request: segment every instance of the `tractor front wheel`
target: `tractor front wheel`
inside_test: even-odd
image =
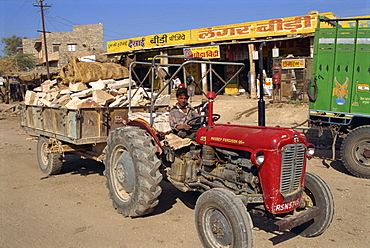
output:
[[[215,188],[202,193],[196,202],[195,211],[195,223],[199,238],[203,246],[209,248],[228,247],[237,248],[239,247],[250,248],[254,246],[253,224],[250,216],[243,202],[232,192],[226,189],[219,188]]]
[[[329,188],[325,182],[318,176],[314,174],[306,172],[304,190],[302,198],[302,202],[306,206],[300,211],[304,211],[307,209],[315,206],[320,209],[320,214],[312,220],[293,229],[293,232],[296,232],[305,237],[313,237],[321,235],[329,226],[332,221],[334,212],[334,202],[332,194]]]

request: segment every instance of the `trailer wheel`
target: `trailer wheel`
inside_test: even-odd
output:
[[[202,193],[196,202],[195,211],[195,222],[198,235],[203,247],[235,247],[233,248],[241,247],[252,248],[254,244],[253,224],[250,216],[241,200],[232,192],[226,189],[219,188],[215,188]]]
[[[53,145],[50,141],[49,143],[49,138],[44,136],[40,136],[38,137],[37,150],[37,157],[39,166],[42,172],[46,174],[47,175],[53,175],[57,174],[61,171],[63,162],[62,159],[62,154],[57,152],[51,152],[51,149]]]
[[[357,128],[351,131],[344,139],[341,146],[341,151],[340,149],[343,164],[348,171],[352,174],[358,177],[363,178],[370,178],[370,125],[366,125]]]
[[[159,185],[162,179],[162,175],[159,171],[160,161],[155,154],[157,150],[153,143],[153,139],[143,130],[137,127],[126,126],[121,128],[115,129],[110,135],[107,141],[107,145],[104,151],[106,155],[104,160],[105,168],[104,174],[107,180],[106,185],[109,191],[109,196],[112,200],[114,208],[121,214],[126,217],[135,217],[144,215],[150,213],[158,203],[158,197],[162,191]]]
[[[332,221],[334,212],[334,202],[332,194],[329,187],[327,185],[320,177],[314,174],[306,172],[305,182],[304,193],[303,192],[302,200],[305,205],[305,209],[315,206],[320,207],[320,214],[312,220],[293,229],[292,231],[298,233],[302,236],[307,237],[313,237],[321,235],[329,226]]]

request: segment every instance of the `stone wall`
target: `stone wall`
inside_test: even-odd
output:
[[[67,63],[71,58],[80,54],[84,54],[84,56],[100,54],[100,53],[104,52],[104,45],[103,24],[96,24],[92,25],[73,26],[73,32],[58,32],[46,33],[46,37],[48,54],[59,53],[58,56],[50,56],[54,58],[56,57],[59,58],[58,65],[60,67]],[[38,39],[23,39],[22,44],[24,53],[30,54],[34,54],[37,58],[41,58],[44,54],[44,50],[43,46],[36,46],[36,49],[34,44],[38,41],[43,44],[43,34],[41,34]],[[74,51],[69,51],[73,48]]]
[[[34,46],[35,46],[35,41],[36,43],[37,39],[23,39],[22,42],[23,52],[26,54],[35,54],[37,51]]]

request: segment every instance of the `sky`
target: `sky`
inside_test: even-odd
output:
[[[104,42],[138,37],[142,36],[224,25],[303,15],[312,10],[316,10],[320,13],[332,12],[342,17],[350,17],[366,15],[370,15],[370,0],[260,0],[254,1],[246,0],[118,0],[45,0],[43,4],[51,6],[45,12],[45,19],[46,31],[53,32],[71,32],[74,25],[85,25],[102,23],[104,27]],[[40,0],[0,0],[0,38],[9,37],[13,35],[30,38],[37,38],[39,34],[38,30],[42,30],[40,8],[33,6]],[[0,43],[0,51],[4,44]]]

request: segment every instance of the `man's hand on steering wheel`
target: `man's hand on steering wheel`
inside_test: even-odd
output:
[[[208,123],[207,122],[208,116],[206,115],[201,115],[193,118],[186,122],[188,123],[185,123],[193,128],[198,128],[204,124]],[[218,114],[213,114],[212,118],[214,122],[220,119],[220,115]]]
[[[189,130],[193,127],[191,125],[185,124],[181,124],[176,126],[177,129]]]

